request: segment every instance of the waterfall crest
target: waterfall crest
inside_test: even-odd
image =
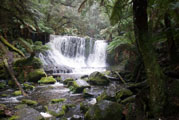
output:
[[[50,41],[51,42],[47,43],[51,49],[49,50],[45,53],[39,55],[39,56],[43,63],[47,68],[52,68],[54,73],[71,73],[69,72],[76,73],[83,73],[88,74],[94,71],[101,71],[105,70],[106,64],[106,52],[107,44],[105,40],[99,40],[87,39],[79,37],[73,36],[61,36],[51,35],[50,37]]]

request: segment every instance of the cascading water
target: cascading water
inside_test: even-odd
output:
[[[53,69],[53,73],[69,73],[88,74],[94,71],[104,71],[106,66],[106,52],[107,44],[105,40],[98,40],[94,41],[93,39],[87,39],[79,37],[73,36],[61,36],[51,35],[50,37],[50,41],[51,42],[47,43],[50,47],[51,49],[46,52],[46,53],[38,55],[43,62],[47,69],[49,68]]]

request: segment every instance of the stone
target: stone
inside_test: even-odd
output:
[[[75,81],[73,81],[73,86],[72,84],[73,88],[73,89],[75,93],[79,93],[84,92],[82,91],[86,88],[90,88],[90,86],[86,81],[79,79]]]
[[[41,79],[41,78],[46,76],[46,74],[43,69],[35,69],[34,71],[30,72],[27,76],[27,81],[32,82],[36,82]]]
[[[36,87],[27,83],[24,83],[23,85],[25,89],[29,89],[32,90]]]
[[[38,82],[38,83],[43,84],[52,84],[56,82],[56,80],[52,77],[54,76],[51,76],[47,77],[42,77]]]
[[[99,72],[94,72],[90,74],[89,78],[89,82],[94,85],[108,85],[109,83],[109,79],[103,74]]]
[[[28,106],[24,106],[22,107],[16,111],[15,116],[18,116],[18,120],[42,120],[43,118],[41,114],[39,114],[41,113],[36,110]]]
[[[122,120],[124,116],[122,113],[123,109],[123,106],[122,105],[115,102],[107,101],[108,100],[103,100],[99,102],[93,106],[86,112],[85,116],[85,120]]]

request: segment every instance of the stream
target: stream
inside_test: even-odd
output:
[[[113,82],[108,86],[95,86],[91,85],[87,92],[93,95],[89,97],[85,97],[83,93],[77,94],[73,93],[67,86],[63,84],[63,80],[68,78],[72,78],[76,80],[80,79],[80,77],[84,76],[88,77],[92,72],[97,71],[104,72],[107,66],[106,59],[106,51],[107,45],[106,41],[102,40],[94,40],[90,38],[87,39],[74,36],[61,36],[51,35],[50,42],[46,44],[49,45],[51,49],[45,52],[40,54],[39,57],[43,63],[45,71],[48,75],[52,75],[56,78],[57,77],[61,77],[62,81],[47,85],[37,85],[34,90],[28,91],[29,96],[27,97],[20,96],[14,97],[12,94],[14,90],[10,89],[1,92],[0,95],[5,94],[9,95],[0,98],[0,104],[4,104],[8,106],[12,111],[17,113],[20,112],[21,116],[21,120],[32,120],[36,119],[36,117],[40,115],[46,119],[53,120],[57,120],[62,118],[57,118],[46,112],[46,107],[52,111],[56,112],[60,111],[63,105],[74,105],[68,111],[63,118],[67,118],[69,120],[80,120],[84,119],[84,113],[81,112],[80,107],[81,102],[90,106],[96,104],[96,97],[100,95],[104,90],[116,89],[121,86],[115,82]],[[23,109],[23,111],[18,111],[14,110],[14,107],[20,104],[23,98],[34,100],[39,104],[30,108],[26,105],[27,109]],[[50,104],[52,99],[58,99],[63,97],[65,100],[64,102],[56,104]]]

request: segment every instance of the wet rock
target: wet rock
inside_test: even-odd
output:
[[[103,100],[96,104],[87,111],[85,115],[85,120],[122,120],[123,116],[122,112],[123,110],[123,109],[122,105],[121,105],[117,103],[105,100]]]
[[[82,91],[86,88],[89,88],[90,86],[86,81],[79,79],[75,81],[73,81],[73,89],[75,93],[79,93],[84,92]]]
[[[123,100],[128,97],[133,95],[132,91],[128,89],[125,88],[121,89],[121,90],[117,92],[115,97],[118,102],[121,102],[119,101]]]
[[[42,77],[38,82],[38,83],[43,84],[52,84],[56,82],[56,80],[52,77],[54,76],[51,76],[47,77]]]
[[[108,85],[109,83],[109,79],[103,74],[99,72],[94,72],[90,74],[89,78],[89,82],[94,85]]]
[[[12,116],[13,112],[8,109],[6,105],[2,104],[0,104],[0,119],[1,117],[5,117],[9,116],[7,117]]]
[[[83,95],[85,98],[94,97],[96,98],[98,96],[103,92],[104,92],[105,88],[104,86],[92,86],[89,88],[85,88],[83,91]]]
[[[47,113],[48,113],[56,117],[60,117],[64,116],[67,111],[68,111],[68,107],[67,106],[62,104],[63,103],[58,103],[60,104],[48,104],[50,105],[46,106],[46,109]]]
[[[32,82],[36,82],[41,79],[41,78],[46,76],[46,74],[43,69],[35,69],[34,71],[30,72],[27,76],[27,81]]]
[[[36,110],[32,108],[27,106],[24,106],[22,107],[16,111],[15,116],[18,116],[18,119],[16,120],[39,120],[43,119],[43,118],[40,113],[41,112],[39,112]]]

